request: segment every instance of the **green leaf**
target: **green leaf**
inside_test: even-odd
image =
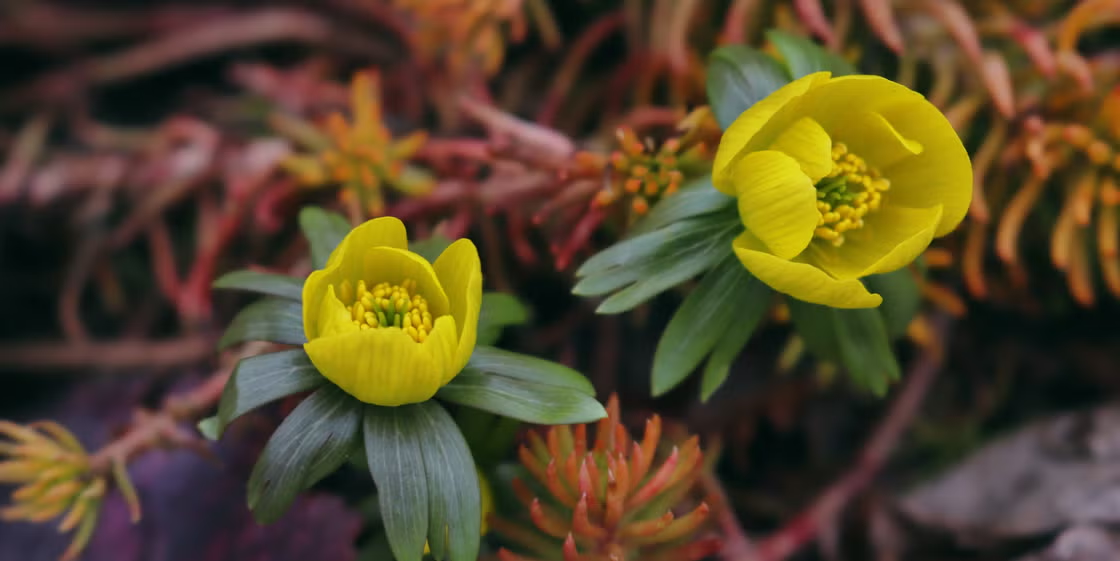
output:
[[[721,127],[725,129],[745,110],[789,82],[790,78],[785,68],[770,56],[756,49],[741,45],[730,45],[717,48],[711,53],[706,77],[708,98],[714,114]]]
[[[735,315],[732,322],[732,328],[725,330],[718,338],[703,371],[701,381],[701,401],[707,401],[726,380],[729,374],[731,365],[754,333],[770,306],[773,292],[763,283],[751,275],[746,285],[737,289],[737,294],[733,303]]]
[[[730,329],[722,334],[709,357],[702,374],[701,383],[701,401],[706,402],[723,384],[729,376],[731,366],[749,340],[760,323],[770,305],[772,292],[767,286],[756,279],[750,288],[751,294],[741,306],[740,323],[735,329]]]
[[[804,341],[807,348],[819,358],[831,362],[840,363],[840,353],[836,337],[833,319],[831,312],[832,308],[808,303],[789,297],[785,299],[790,311],[791,321],[795,330]]]
[[[483,294],[478,327],[477,345],[492,345],[497,342],[504,327],[512,325],[520,325],[526,323],[529,319],[529,311],[515,295],[501,292],[487,292]]]
[[[651,389],[654,396],[659,396],[679,385],[703,360],[713,349],[720,338],[729,330],[738,330],[735,320],[740,311],[740,298],[751,294],[749,287],[758,282],[732,254],[725,258],[710,271],[684,300],[671,319],[662,334],[654,355],[651,376]]]
[[[614,292],[598,308],[597,313],[617,313],[629,310],[670,288],[709,269],[722,258],[731,253],[731,241],[743,229],[735,212],[728,211],[676,222],[666,227],[616,244],[589,259],[576,274],[583,277],[572,290],[575,294],[587,296],[605,295]]]
[[[218,430],[218,417],[215,415],[200,420],[196,425],[197,430],[207,439],[213,441],[217,441],[220,437],[220,433]]]
[[[522,424],[519,420],[496,414],[473,407],[457,407],[454,413],[454,418],[470,448],[476,464],[480,470],[484,471],[505,461],[509,451],[515,448],[518,441],[518,434]]]
[[[430,262],[434,262],[439,256],[453,241],[439,233],[437,233],[424,240],[410,242],[409,246],[409,250],[420,255]]]
[[[856,384],[878,395],[884,394],[890,382],[900,378],[900,369],[891,347],[882,315],[875,309],[837,309],[803,302],[790,298],[788,303],[795,328],[809,349],[819,358],[842,364]]]
[[[675,241],[654,259],[640,267],[641,275],[634,283],[614,293],[600,304],[596,312],[602,314],[615,314],[630,310],[669,289],[708,270],[723,258],[731,253],[731,243],[743,228],[737,218],[734,222],[714,221],[719,227],[706,236],[691,236]]]
[[[852,64],[838,55],[827,50],[807,38],[777,30],[771,30],[766,33],[766,37],[780,54],[794,80],[819,71],[830,71],[834,77],[857,73]]]
[[[364,439],[367,462],[378,492],[378,500],[386,532],[396,561],[421,561],[428,532],[429,493],[421,440],[423,436],[421,414],[422,403],[393,407],[365,406]]]
[[[218,344],[219,351],[225,349],[233,345],[250,341],[266,341],[284,344],[299,345],[306,343],[303,323],[301,302],[275,297],[266,297],[243,308],[234,318]]]
[[[481,497],[475,465],[471,452],[457,424],[438,403],[430,401],[419,404],[418,421],[429,502],[428,507],[429,522],[428,541],[433,557],[438,561],[448,558],[452,561],[474,561],[478,558],[481,536]]]
[[[288,415],[269,440],[255,466],[248,482],[248,504],[259,523],[270,523],[278,519],[295,499],[297,495],[337,469],[356,447],[362,410],[361,403],[333,385],[326,385],[307,398]]]
[[[856,380],[861,380],[868,389],[878,396],[884,396],[890,383],[899,379],[901,375],[900,368],[891,346],[882,315],[875,309],[833,310],[835,326],[842,364]]]
[[[299,213],[299,224],[310,245],[312,265],[316,270],[324,267],[332,251],[352,229],[351,224],[342,216],[336,213],[330,212],[318,207],[305,207]]]
[[[284,397],[316,388],[327,381],[318,371],[302,349],[293,349],[249,357],[239,361],[223,391],[216,416],[215,434],[218,439],[232,421],[244,414],[265,404]]]
[[[632,226],[626,233],[626,238],[631,238],[666,227],[681,220],[715,212],[728,208],[735,203],[735,199],[717,191],[713,186],[711,175],[694,180],[687,184],[677,193],[663,199],[654,206],[649,213]]]
[[[691,219],[672,223],[666,227],[638,236],[621,241],[597,253],[587,260],[575,273],[577,277],[590,277],[619,271],[623,272],[631,270],[634,266],[653,258],[665,246],[674,240],[690,232],[704,230],[711,225],[702,219]],[[598,293],[580,291],[578,285],[572,292],[579,295],[593,295]]]
[[[295,300],[301,300],[302,296],[303,279],[278,274],[261,272],[250,270],[239,270],[225,274],[213,283],[213,287],[219,289],[241,290]]]
[[[892,341],[904,336],[910,324],[920,307],[921,297],[919,285],[912,272],[907,267],[894,272],[866,277],[864,281],[871,291],[881,294],[884,302],[878,308],[883,317],[888,334]]]
[[[595,391],[591,383],[579,372],[560,364],[535,357],[486,346],[477,346],[474,351],[466,367],[485,373],[493,374],[537,384],[551,385],[570,389],[589,396],[595,396]]]
[[[450,402],[486,411],[522,421],[539,424],[561,424],[584,423],[598,420],[606,416],[604,408],[592,395],[566,387],[483,372],[468,367],[437,392],[437,398]]]

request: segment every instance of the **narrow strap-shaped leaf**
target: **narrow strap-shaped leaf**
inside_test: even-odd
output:
[[[770,306],[773,292],[763,283],[752,276],[750,282],[740,290],[738,301],[734,304],[736,313],[731,327],[724,332],[716,343],[702,373],[701,386],[701,401],[707,401],[716,390],[726,381],[732,364],[754,333]]]
[[[576,277],[586,277],[616,269],[626,270],[656,255],[664,245],[678,239],[689,232],[703,228],[705,224],[702,220],[692,219],[675,222],[661,229],[621,241],[599,252],[587,260],[576,272]],[[575,294],[585,294],[574,289]]]
[[[568,424],[593,422],[606,416],[605,409],[592,395],[567,387],[541,383],[478,371],[468,367],[437,392],[438,399],[486,411],[522,421],[539,424]]]
[[[303,327],[302,308],[301,302],[277,297],[266,297],[247,306],[236,315],[218,344],[219,350],[227,348],[233,345],[250,341],[266,341],[284,344],[299,345],[307,343]]]
[[[474,561],[478,558],[481,528],[481,495],[474,461],[469,448],[458,426],[447,412],[436,402],[430,401],[418,405],[421,431],[420,442],[423,454],[429,501],[428,509],[429,521],[428,541],[433,557],[438,561],[448,558],[452,561]]]
[[[242,415],[267,403],[297,393],[310,390],[326,383],[326,378],[322,376],[310,361],[303,349],[292,349],[244,358],[239,361],[224,389],[219,404],[214,431],[218,439],[231,422]]]
[[[595,396],[595,390],[591,383],[579,372],[560,364],[535,357],[492,347],[480,346],[475,349],[466,367],[485,373],[490,373],[534,383],[565,387],[590,396]]]
[[[837,309],[803,302],[790,298],[788,303],[795,328],[808,347],[817,357],[841,364],[847,371],[856,384],[878,395],[884,395],[890,382],[900,378],[900,368],[894,355],[882,316],[876,309]]]
[[[653,206],[649,213],[637,222],[627,231],[626,238],[632,238],[662,228],[682,220],[718,211],[735,204],[735,199],[715,190],[712,184],[712,177],[708,175],[690,182],[676,194],[663,199]]]
[[[898,380],[901,375],[900,367],[891,346],[882,315],[875,309],[835,309],[833,314],[842,364],[854,376],[862,380],[866,387],[878,396],[884,396],[890,383]]]
[[[790,312],[791,321],[795,329],[804,341],[807,348],[818,358],[840,364],[840,353],[831,312],[833,308],[808,303],[792,298],[785,298]]]
[[[705,253],[713,247],[723,244],[722,237],[732,238],[742,227],[736,216],[729,212],[680,221],[666,227],[632,239],[621,241],[589,259],[577,274],[585,275],[571,291],[575,294],[585,296],[603,295],[630,285],[662,274],[665,270],[673,268],[677,263],[699,253]],[[727,254],[731,251],[728,242],[726,249]]]
[[[248,504],[257,520],[263,523],[273,522],[283,514],[299,493],[337,469],[356,448],[360,427],[362,404],[335,386],[327,384],[308,397],[288,415],[269,440],[255,466],[248,482]]]
[[[766,33],[766,37],[774,46],[781,55],[794,80],[814,72],[829,71],[834,76],[854,74],[856,70],[853,65],[836,54],[827,50],[806,38],[777,30],[771,30]]]
[[[883,317],[888,334],[892,340],[898,339],[905,334],[910,324],[920,307],[921,297],[919,285],[912,272],[907,267],[890,273],[869,276],[863,280],[871,291],[878,293],[882,296],[883,302],[878,309]]]
[[[491,291],[483,294],[478,326],[477,345],[491,345],[497,342],[501,335],[502,329],[507,326],[525,324],[529,318],[529,311],[517,297],[511,294]]]
[[[729,45],[718,48],[709,57],[706,85],[709,103],[720,126],[725,129],[744,111],[790,81],[790,77],[784,68],[770,56],[756,49],[741,45]]]
[[[615,314],[630,310],[664,291],[704,272],[724,257],[731,254],[731,242],[743,227],[737,222],[729,223],[721,221],[717,223],[722,226],[708,238],[697,240],[687,248],[673,247],[661,254],[644,269],[646,273],[635,283],[615,293],[602,302],[595,312],[602,314]]]
[[[241,290],[295,300],[300,300],[302,296],[303,279],[272,273],[261,272],[250,270],[240,270],[227,273],[213,283],[213,287],[219,289]]]
[[[680,305],[663,332],[656,349],[652,365],[651,388],[654,396],[661,395],[675,387],[687,377],[714,348],[719,338],[729,329],[737,329],[733,323],[738,313],[738,300],[754,279],[733,254],[726,257],[707,274],[703,278]]]
[[[421,442],[423,421],[420,417],[422,403],[395,407],[366,406],[363,429],[367,462],[378,492],[378,503],[395,561],[421,561],[428,532],[429,512],[429,493]]]
[[[344,217],[336,213],[330,212],[318,207],[304,207],[299,214],[299,224],[310,245],[311,258],[313,267],[319,269],[324,267],[331,253],[350,231],[352,227]]]

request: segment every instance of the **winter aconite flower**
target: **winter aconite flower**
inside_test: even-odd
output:
[[[933,238],[949,234],[963,218],[971,199],[972,175],[968,154],[945,116],[919,94],[881,77],[857,75],[833,78],[825,71],[796,79],[746,110],[727,128],[714,161],[713,180],[717,189],[738,199],[739,213],[746,230],[732,245],[745,268],[772,288],[804,301],[842,308],[876,307],[882,298],[867,291],[859,278],[900,269],[921,254]]]
[[[359,400],[385,407],[426,401],[461,371],[474,349],[481,303],[482,285],[480,261],[474,244],[465,238],[454,242],[432,263],[409,250],[405,225],[394,217],[372,219],[351,231],[331,254],[324,269],[312,272],[303,287],[303,318],[307,343],[303,346],[314,365],[328,379]]]

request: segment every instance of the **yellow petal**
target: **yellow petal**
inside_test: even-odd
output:
[[[451,315],[446,315],[436,319],[434,323],[433,328],[421,345],[426,353],[433,357],[441,373],[440,382],[440,387],[447,384],[463,369],[463,365],[459,365],[457,361],[457,355],[459,336],[455,320]]]
[[[924,149],[920,136],[900,133],[883,111],[924,106],[933,107],[922,95],[899,84],[878,76],[846,76],[831,80],[807,96],[802,108],[820,123],[830,134],[834,142],[844,142],[850,150],[881,170],[908,156],[920,154]]]
[[[340,286],[344,279],[356,285],[357,280],[375,280],[364,278],[365,254],[368,248],[382,246],[403,249],[407,249],[407,235],[404,225],[399,219],[392,217],[384,217],[370,220],[353,229],[339,244],[331,254],[324,269],[313,271],[305,281],[302,293],[303,315],[305,334],[309,341],[318,336],[318,331],[316,317],[320,310],[329,285]]]
[[[443,384],[444,373],[439,363],[441,357],[431,353],[432,347],[418,343],[399,328],[372,328],[338,336],[318,338],[305,344],[304,348],[312,362],[325,377],[358,400],[382,406],[394,406],[425,401],[431,398]],[[440,318],[425,344],[433,338],[454,336],[451,318]]]
[[[769,149],[782,152],[796,160],[800,164],[802,170],[814,184],[829,173],[832,169],[833,163],[831,154],[832,140],[827,132],[816,121],[809,117],[803,117],[781,133]]]
[[[454,375],[465,366],[475,346],[482,295],[482,277],[480,261],[476,247],[469,239],[460,239],[449,245],[436,260],[433,267],[440,282],[446,291],[450,304],[450,314],[455,320],[458,330],[459,338],[454,361],[455,368]]]
[[[855,138],[866,125],[852,118],[852,106],[882,115],[898,139],[912,140],[922,147],[920,154],[904,158],[890,165],[875,163],[866,153],[872,148],[851,146],[852,150],[880,167],[880,171],[892,182],[889,203],[912,208],[929,208],[942,203],[944,212],[933,237],[940,237],[953,230],[966,214],[972,195],[972,172],[970,159],[959,137],[941,111],[917,93],[901,85],[878,76],[845,76],[831,80],[805,97],[804,108],[838,141],[845,141],[845,135],[850,134]]]
[[[944,127],[927,124],[927,137],[922,140],[925,148],[921,156],[906,159],[882,171],[891,180],[892,188],[885,202],[902,206],[920,208],[942,204],[944,210],[933,237],[941,237],[952,231],[964,218],[972,199],[972,169],[970,160],[959,138],[946,121]],[[904,134],[907,127],[923,125],[907,123],[894,116],[892,120]],[[935,117],[944,119],[938,112]]]
[[[867,308],[880,306],[882,300],[881,296],[869,292],[859,280],[837,280],[818,268],[805,263],[780,259],[765,251],[764,246],[747,231],[733,242],[733,249],[744,266],[760,280],[775,290],[807,302],[841,308]]]
[[[317,319],[317,337],[328,337],[342,335],[358,331],[360,327],[353,322],[351,313],[336,295],[336,289],[334,285],[330,285],[325,296],[323,297]]]
[[[828,81],[830,72],[817,72],[792,81],[753,105],[741,114],[725,131],[720,142],[713,164],[713,183],[716,189],[731,196],[735,195],[734,187],[729,176],[732,164],[752,149],[752,141],[767,139],[755,139],[756,135],[765,127],[778,112],[816,86]]]
[[[929,245],[943,212],[942,207],[938,206],[922,209],[888,206],[866,217],[866,224],[863,228],[845,233],[845,242],[839,248],[825,242],[812,243],[806,254],[807,261],[825,270],[834,277],[841,279],[857,279],[868,275],[890,272],[901,268],[913,262]]]
[[[797,161],[782,152],[769,150],[751,153],[736,162],[734,173],[740,216],[747,229],[765,244],[769,251],[782,259],[789,259],[802,252],[812,239],[820,214],[816,207],[816,191],[810,178],[803,173]]]
[[[881,170],[885,170],[909,157],[921,154],[924,148],[919,141],[903,137],[881,113],[870,111],[853,111],[842,127],[833,131],[836,141],[844,143],[851,152],[863,158],[871,166]]]
[[[326,268],[346,256],[364,255],[364,250],[371,247],[390,247],[405,250],[409,247],[406,227],[397,217],[381,217],[369,220],[353,229],[343,240],[330,256]]]
[[[407,279],[417,282],[417,292],[427,300],[430,313],[435,317],[450,313],[448,298],[431,264],[418,254],[405,250],[387,247],[375,247],[365,250],[363,273],[358,278],[365,279],[368,286],[381,282],[388,282],[392,284],[398,284]]]

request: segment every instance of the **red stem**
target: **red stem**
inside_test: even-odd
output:
[[[807,508],[776,532],[752,546],[742,532],[729,509],[717,509],[719,519],[726,534],[726,547],[721,556],[725,561],[781,561],[788,558],[817,537],[824,528],[835,520],[845,506],[858,494],[864,490],[883,466],[891,453],[920,410],[920,405],[935,379],[943,360],[942,351],[950,322],[947,316],[937,316],[932,321],[936,333],[935,342],[924,351],[906,377],[906,384],[865,446],[853,467],[827,489]]]

